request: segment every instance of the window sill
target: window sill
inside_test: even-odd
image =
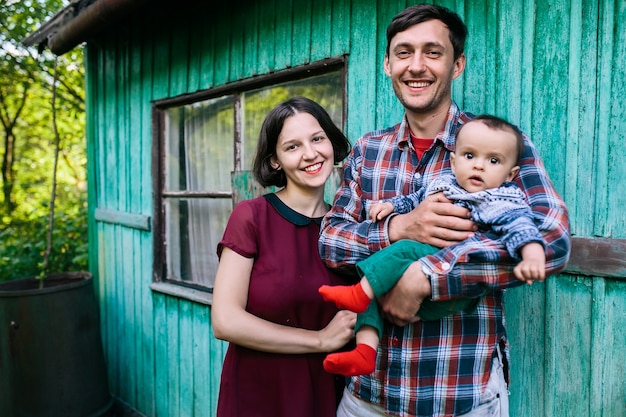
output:
[[[182,286],[160,282],[158,283],[153,283],[149,286],[153,291],[172,296],[207,305],[212,305],[212,293]]]

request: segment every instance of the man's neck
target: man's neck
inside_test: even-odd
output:
[[[450,105],[444,106],[434,112],[424,113],[407,112],[407,119],[411,130],[414,135],[419,138],[435,138],[444,128]]]

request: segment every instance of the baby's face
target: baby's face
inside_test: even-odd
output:
[[[451,168],[456,177],[458,183],[468,192],[475,192],[498,187],[504,182],[512,180],[520,168],[516,166],[516,136],[507,130],[493,129],[478,121],[467,123],[460,132],[457,138],[455,151],[451,156]]]

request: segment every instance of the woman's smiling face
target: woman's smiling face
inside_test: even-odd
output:
[[[315,117],[308,113],[300,112],[286,119],[278,139],[275,156],[272,161],[273,166],[284,170],[287,180],[287,187],[294,186],[300,188],[322,188],[332,171],[334,160],[334,150],[330,140]]]

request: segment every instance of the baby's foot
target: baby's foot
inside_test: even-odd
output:
[[[346,376],[363,375],[367,375],[373,372],[375,368],[376,358],[376,350],[365,344],[357,344],[356,348],[352,351],[335,353],[327,355],[323,363],[323,367],[327,372]]]
[[[358,284],[349,286],[334,286],[324,285],[319,288],[319,292],[325,301],[334,302],[338,308],[345,309],[358,313],[364,312],[367,308],[371,300],[362,288],[361,284],[359,282]]]

